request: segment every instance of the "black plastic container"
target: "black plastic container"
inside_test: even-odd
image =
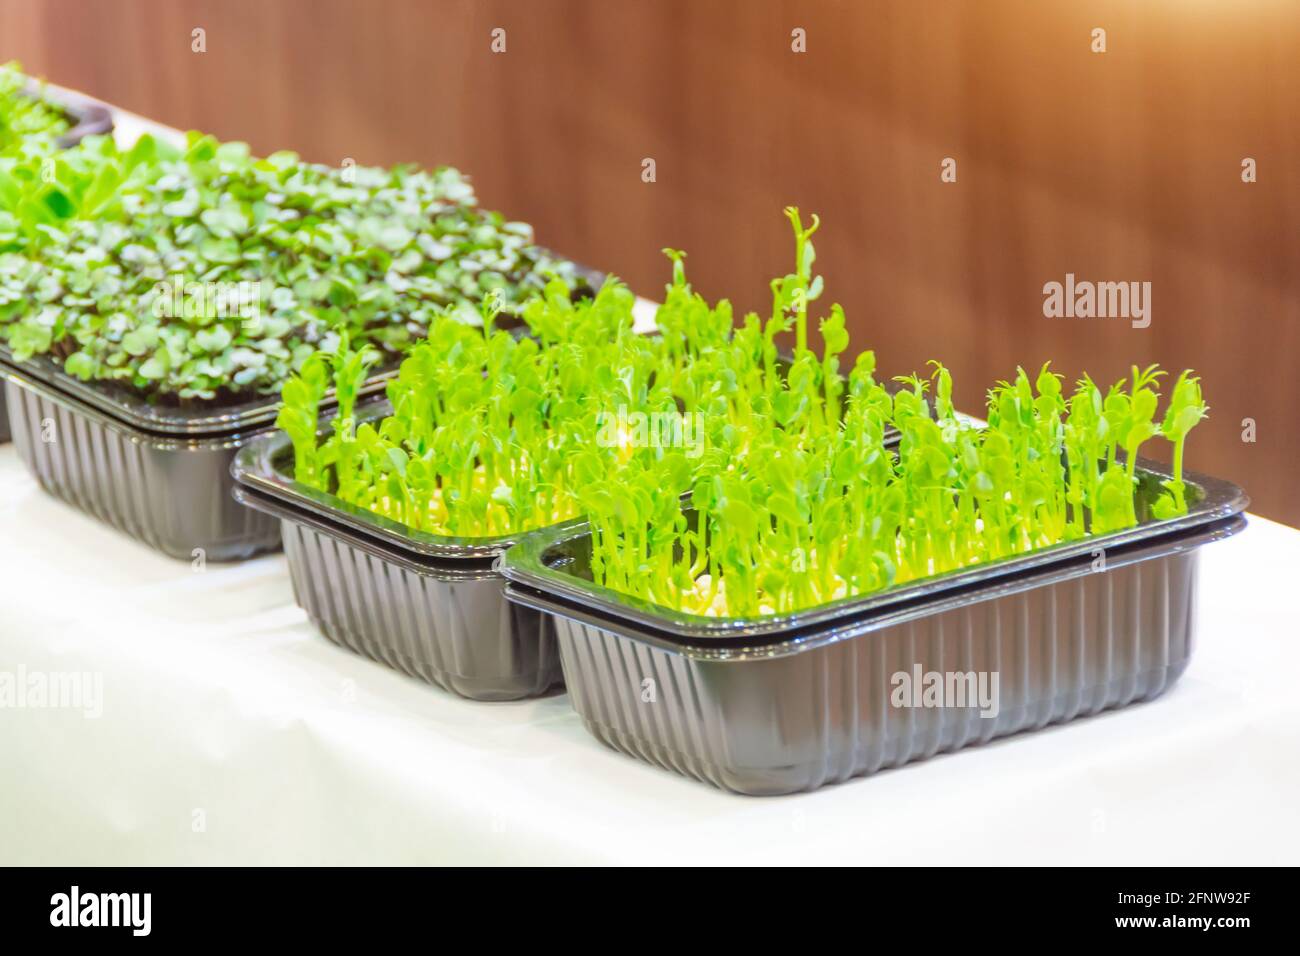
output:
[[[47,359],[37,358],[16,365],[0,362],[14,444],[19,456],[46,491],[166,554],[187,560],[234,561],[280,547],[278,524],[237,504],[231,496],[230,464],[237,449],[253,437],[272,428],[276,404],[266,401],[241,413],[205,415],[168,414],[67,377]]]
[[[286,435],[275,433],[256,440],[240,451],[234,460],[235,495],[250,511],[280,524],[297,600],[324,636],[359,653],[465,697],[478,700],[508,700],[540,695],[562,680],[552,629],[542,614],[510,604],[503,595],[504,580],[493,569],[493,560],[516,540],[512,536],[465,539],[419,532],[294,481],[292,448]],[[369,419],[387,411],[386,402],[366,408],[358,417]]]
[[[1247,497],[1236,485],[1189,474],[1189,514],[916,581],[790,614],[745,618],[714,618],[681,613],[613,592],[594,583],[589,569],[590,539],[586,523],[576,522],[525,537],[498,561],[511,601],[548,616],[554,626],[569,696],[591,734],[617,750],[730,791],[763,795],[807,790],[962,747],[1156,697],[1174,682],[1187,666],[1194,642],[1199,547],[1242,530]],[[961,692],[934,707],[908,690],[931,676]],[[1138,515],[1146,517],[1164,471],[1143,461]]]

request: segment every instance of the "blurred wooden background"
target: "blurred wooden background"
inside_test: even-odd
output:
[[[1300,5],[1290,0],[1117,0],[1113,2],[741,0],[0,0],[0,58],[166,123],[249,141],[258,152],[288,147],[320,162],[455,164],[473,175],[483,203],[534,223],[543,243],[612,272],[653,298],[669,276],[660,247],[684,248],[695,287],[744,308],[767,309],[769,277],[789,269],[793,250],[781,208],[789,203],[822,214],[818,269],[848,313],[854,348],[873,347],[885,370],[902,374],[940,356],[954,371],[961,406],[978,411],[987,384],[1048,360],[1072,379],[1085,369],[1106,383],[1137,362],[1199,369],[1213,412],[1191,439],[1189,465],[1242,482],[1263,514],[1299,525],[1300,406],[1300,169]],[[1043,285],[1071,273],[1084,280],[1152,282],[1152,324],[1136,330],[1125,320],[1048,319],[1042,315]],[[939,179],[944,157],[957,159],[957,183]],[[1258,182],[1242,183],[1241,163],[1257,160]],[[806,30],[807,53],[791,52],[794,28]],[[1096,27],[1106,29],[1107,53],[1090,50]],[[490,51],[493,29],[505,29],[506,52]],[[206,53],[191,52],[195,28],[206,31]],[[657,182],[641,181],[645,157],[656,162]],[[1257,424],[1255,443],[1241,440],[1247,417]]]

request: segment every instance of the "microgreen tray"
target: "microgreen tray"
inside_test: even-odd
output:
[[[541,695],[562,680],[552,629],[544,615],[510,604],[503,595],[504,579],[493,569],[493,559],[519,537],[459,538],[419,532],[293,480],[293,451],[287,435],[277,432],[256,439],[237,454],[232,467],[237,501],[282,523],[283,540],[297,600],[323,635],[340,645],[467,698],[479,700],[506,700]],[[357,412],[358,421],[373,421],[389,411],[387,402],[375,402]]]
[[[1153,698],[1173,684],[1189,663],[1195,636],[1199,547],[1242,530],[1247,497],[1230,483],[1192,474],[1190,514],[1029,554],[786,615],[743,619],[694,616],[639,602],[594,585],[586,562],[591,550],[583,521],[527,535],[498,560],[510,601],[549,616],[557,640],[569,697],[591,734],[630,756],[736,792],[763,795],[809,790],[977,743]],[[1144,461],[1139,517],[1145,517],[1164,471]],[[967,696],[922,696],[919,685],[932,677]]]
[[[240,445],[258,432],[254,429],[201,436],[168,435],[145,431],[27,373],[28,364],[0,367],[17,454],[46,491],[161,552],[183,560],[238,561],[280,547],[278,523],[238,504],[231,496],[230,462]]]
[[[511,579],[682,638],[764,637],[787,634],[793,627],[804,628],[929,597],[937,593],[1061,563],[1123,545],[1199,525],[1242,512],[1249,503],[1242,489],[1228,482],[1192,472],[1185,472],[1189,507],[1186,515],[1162,520],[1151,520],[1150,507],[1161,491],[1160,482],[1169,472],[1153,460],[1139,459],[1137,500],[1138,526],[1085,538],[909,582],[863,596],[844,598],[790,614],[772,614],[749,617],[716,617],[691,614],[659,606],[612,590],[593,582],[589,568],[590,540],[585,522],[573,521],[532,533],[504,557],[500,569]]]

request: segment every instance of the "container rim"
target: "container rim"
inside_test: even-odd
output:
[[[611,615],[604,609],[509,579],[504,589],[508,599],[524,607],[614,632],[622,636],[695,659],[722,662],[768,659],[783,657],[953,609],[1095,574],[1090,556],[1084,555],[1067,561],[1044,565],[1015,575],[996,577],[898,602],[820,621],[798,622],[773,632],[757,634],[685,635],[624,616]],[[1248,526],[1246,517],[1240,514],[1112,549],[1107,559],[1107,570],[1197,550],[1204,545],[1233,536]]]
[[[282,521],[290,522],[329,536],[390,564],[394,564],[419,574],[450,582],[500,578],[494,567],[494,558],[489,555],[475,561],[458,558],[419,558],[319,512],[295,505],[249,486],[236,484],[232,491],[233,498],[244,506],[260,511]]]
[[[386,550],[421,561],[438,560],[482,560],[495,558],[529,532],[483,537],[468,537],[445,535],[411,529],[406,525],[343,500],[333,494],[298,482],[284,466],[292,444],[289,437],[280,430],[257,437],[239,450],[232,463],[231,473],[238,485],[257,492],[260,499],[265,498],[350,531],[353,535],[380,543]],[[373,421],[391,412],[387,399],[373,401],[358,409],[355,416],[357,423]],[[328,418],[322,416],[322,427]]]
[[[0,389],[7,383],[68,407],[76,413],[102,426],[114,428],[131,435],[133,439],[156,448],[169,447],[193,447],[213,445],[236,447],[254,435],[263,434],[272,426],[268,423],[230,431],[181,434],[151,431],[108,413],[96,405],[60,389],[32,375],[26,364],[10,365],[0,361]]]
[[[533,591],[550,594],[615,619],[630,622],[683,639],[710,640],[769,636],[799,628],[876,612],[981,583],[1004,583],[1032,571],[1063,566],[1083,558],[1088,565],[1099,550],[1105,553],[1108,564],[1113,549],[1149,541],[1239,515],[1250,503],[1243,489],[1227,481],[1184,470],[1184,481],[1197,497],[1187,514],[1170,519],[1145,521],[1129,529],[1084,537],[1027,553],[922,578],[865,595],[843,598],[798,611],[771,615],[739,617],[712,617],[683,612],[610,589],[556,567],[565,546],[589,536],[590,530],[584,518],[529,533],[499,558],[496,566],[508,580]],[[1156,479],[1171,477],[1168,468],[1139,456],[1138,473]]]
[[[280,406],[280,395],[270,395],[229,406],[182,408],[153,405],[126,386],[110,381],[83,381],[69,374],[47,355],[35,355],[23,361],[16,360],[6,343],[0,342],[0,370],[11,371],[35,380],[120,422],[148,432],[181,437],[209,437],[273,423]],[[399,369],[394,365],[371,376],[359,391],[359,397],[371,396],[382,390]],[[322,403],[333,403],[335,389],[329,388]]]

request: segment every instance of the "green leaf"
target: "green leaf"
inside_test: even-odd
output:
[[[89,380],[95,372],[95,363],[93,358],[84,352],[79,351],[69,356],[65,361],[63,367],[66,372],[84,381]]]

